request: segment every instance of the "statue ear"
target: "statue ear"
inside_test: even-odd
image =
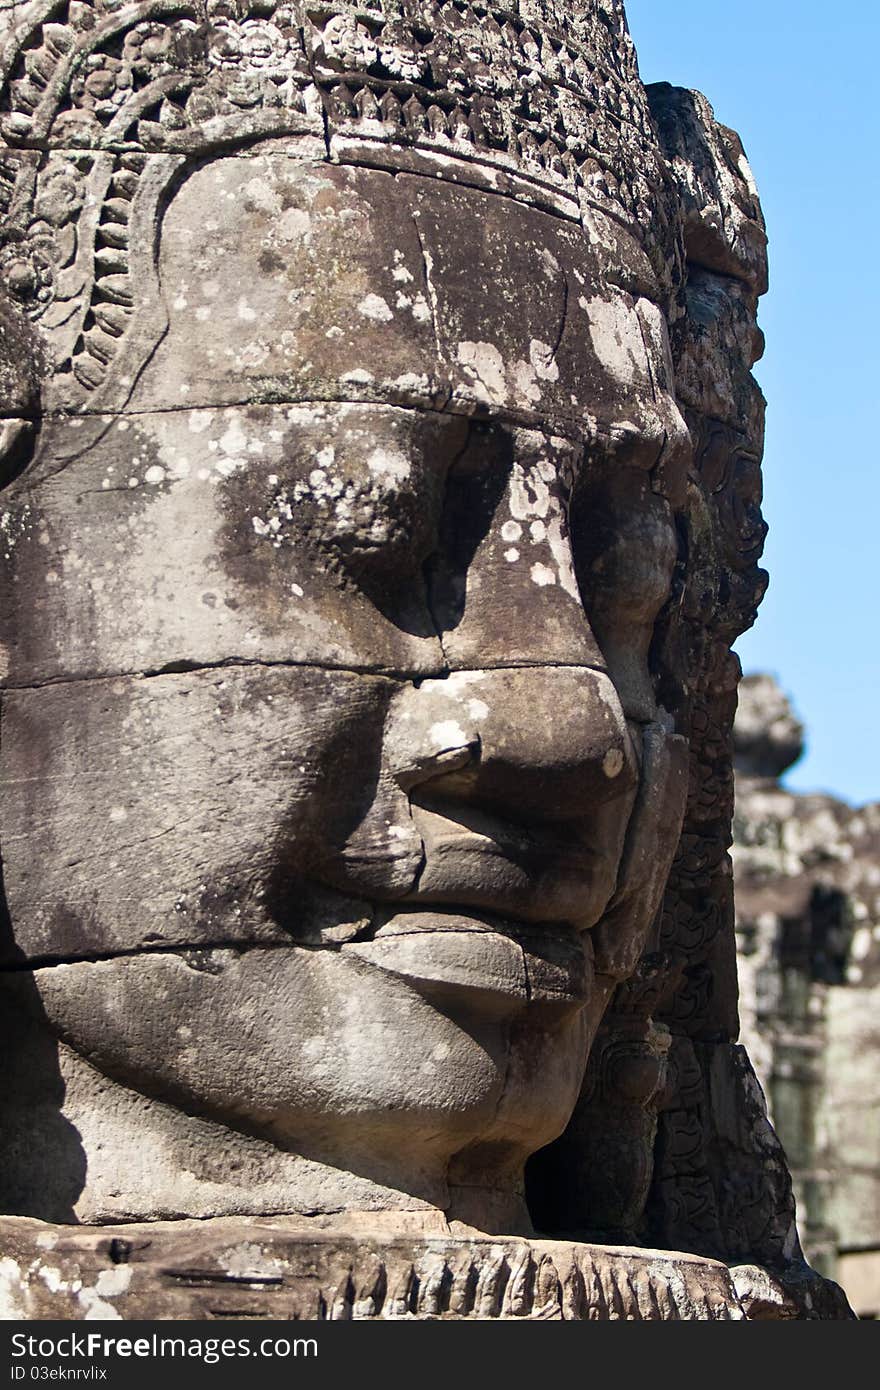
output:
[[[750,370],[763,353],[764,339],[757,322],[758,302],[767,289],[767,237],[757,191],[739,136],[716,121],[710,103],[699,93],[656,83],[646,90],[678,205],[684,252],[684,275],[672,337],[677,399],[688,423],[694,446],[694,463],[685,526],[689,538],[690,602],[709,638],[691,660],[698,665],[710,659],[706,649],[719,642],[727,647],[751,625],[766,585],[766,575],[757,566],[766,530],[760,515],[760,463],[763,451],[765,401]],[[690,688],[699,689],[701,671],[691,670]]]
[[[660,83],[647,85],[649,105],[680,211],[687,263],[747,283],[757,299],[767,291],[767,233],[754,179],[738,134],[717,122],[709,101],[699,92]]]

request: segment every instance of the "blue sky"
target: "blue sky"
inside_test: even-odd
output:
[[[880,548],[880,471],[877,466],[880,405],[880,234],[878,79],[880,3],[864,0],[833,6],[819,0],[738,0],[734,6],[697,0],[626,0],[643,79],[699,88],[712,101],[718,118],[740,132],[761,192],[770,237],[771,289],[760,310],[768,351],[755,370],[769,403],[765,463],[765,513],[771,527],[765,558],[772,582],[756,627],[737,644],[745,670],[772,670],[791,696],[809,731],[808,754],[786,779],[791,788],[828,790],[857,803],[880,798],[880,625],[877,618]]]

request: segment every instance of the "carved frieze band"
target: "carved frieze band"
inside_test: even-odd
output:
[[[86,392],[101,382],[132,307],[127,258],[132,201],[149,152],[193,156],[274,136],[311,136],[325,157],[402,164],[421,154],[434,160],[433,173],[452,178],[455,165],[486,167],[488,186],[512,175],[576,219],[584,201],[642,230],[648,244],[657,245],[664,179],[643,88],[636,80],[631,44],[607,27],[618,6],[585,5],[577,19],[551,5],[522,4],[514,11],[455,0],[422,4],[393,0],[365,8],[343,4],[277,4],[259,0],[149,0],[123,5],[110,0],[36,2],[12,11],[0,56],[0,217],[0,270],[14,299],[54,337],[82,303],[92,258],[100,282],[71,368]]]

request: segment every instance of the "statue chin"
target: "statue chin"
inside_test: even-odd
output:
[[[31,1189],[22,1210],[59,1220],[71,1171],[62,1146],[76,1135],[88,1165],[87,1183],[72,1205],[80,1221],[112,1221],[270,1212],[417,1211],[487,1229],[522,1233],[530,1229],[523,1194],[523,1166],[531,1151],[561,1134],[575,1105],[589,1043],[588,964],[552,951],[529,999],[523,963],[538,961],[511,938],[456,921],[408,930],[411,916],[392,920],[372,942],[320,950],[293,948],[185,952],[53,966],[33,973],[44,1021],[35,1021],[29,983],[11,997],[18,1034],[50,1030],[62,1040],[57,1062],[64,1084],[64,1125],[52,1113],[48,1066],[26,1127],[29,1135],[7,1177],[12,1188]],[[57,1155],[53,1179],[29,1177],[25,1159],[33,1144]],[[435,953],[419,949],[430,935],[448,935]],[[476,950],[462,950],[463,939],[480,935]]]

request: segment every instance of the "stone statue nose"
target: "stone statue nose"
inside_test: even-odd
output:
[[[516,820],[548,822],[578,820],[597,806],[631,790],[638,778],[636,757],[620,703],[608,675],[586,667],[534,666],[453,673],[444,680],[430,680],[402,691],[392,705],[385,733],[385,756],[391,773],[403,789],[416,800],[460,800],[491,807]]]

